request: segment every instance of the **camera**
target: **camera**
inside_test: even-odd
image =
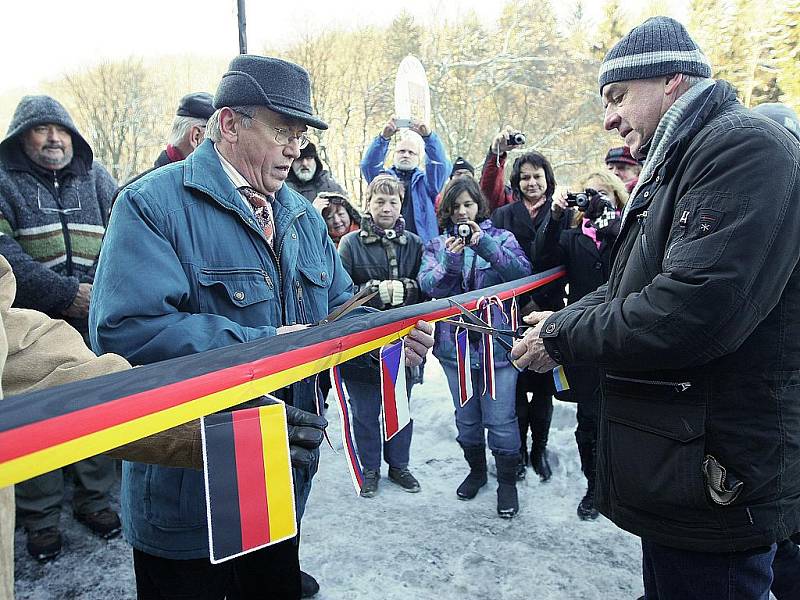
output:
[[[456,232],[457,236],[461,239],[465,246],[469,245],[472,235],[472,228],[466,223],[459,223],[456,228]]]
[[[521,132],[513,132],[507,135],[507,145],[512,146],[518,146],[526,144],[526,135]]]
[[[411,118],[396,118],[395,121],[395,125],[398,129],[403,128],[410,128],[412,123],[412,122]]]
[[[595,189],[587,188],[582,192],[575,193],[571,192],[567,192],[566,196],[567,196],[566,202],[568,207],[576,208],[580,211],[585,211],[588,209],[591,199],[599,193]]]

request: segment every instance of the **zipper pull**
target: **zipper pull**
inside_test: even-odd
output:
[[[273,282],[270,276],[267,272],[263,272],[263,275],[267,284],[269,288],[274,290],[274,287]]]
[[[684,228],[687,226],[690,213],[690,211],[689,210],[685,210],[682,214],[679,220],[679,226]]]
[[[676,384],[676,387],[679,392],[684,392],[690,388],[691,387],[691,383],[687,382],[684,382]]]
[[[648,211],[646,210],[638,215],[637,214],[637,219],[640,225],[645,221],[648,216]]]

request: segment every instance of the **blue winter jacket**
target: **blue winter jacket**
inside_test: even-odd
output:
[[[159,168],[124,188],[114,206],[96,274],[90,313],[91,346],[98,353],[114,352],[122,355],[134,364],[144,364],[274,335],[278,325],[317,322],[352,295],[352,281],[342,265],[321,216],[304,198],[284,185],[273,202],[276,229],[273,255],[249,208],[224,172],[211,142],[207,140],[184,161]],[[124,534],[133,547],[154,555],[178,560],[208,557],[208,539],[202,471],[124,462],[121,498]],[[292,404],[306,410],[314,410],[314,380],[310,378],[292,385]],[[298,514],[302,514],[316,463],[309,470],[294,470]]]
[[[435,208],[435,200],[445,183],[451,171],[451,164],[446,155],[445,150],[438,136],[433,132],[428,136],[423,138],[425,144],[426,170],[414,169],[411,180],[411,197],[414,203],[414,220],[417,233],[425,243],[434,238],[439,234]],[[378,135],[368,148],[360,164],[361,172],[368,184],[380,173],[386,171],[385,163],[390,141]],[[399,172],[394,166],[387,170],[397,176]]]

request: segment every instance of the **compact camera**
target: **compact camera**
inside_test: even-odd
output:
[[[566,198],[567,206],[570,207],[576,208],[581,211],[585,211],[588,209],[591,199],[599,193],[595,189],[587,188],[582,192],[575,193],[571,192],[567,192]]]
[[[412,122],[411,118],[396,118],[395,121],[395,125],[398,129],[401,128],[410,128],[412,123]]]
[[[457,237],[461,239],[465,246],[469,245],[472,235],[472,228],[466,223],[459,223],[456,228]]]
[[[526,135],[521,132],[514,132],[507,135],[507,144],[510,146],[518,146],[526,144]]]

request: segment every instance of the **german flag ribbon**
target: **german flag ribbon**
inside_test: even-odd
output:
[[[460,314],[445,298],[424,303],[343,319],[329,324],[168,360],[109,375],[7,398],[0,405],[0,487],[16,483],[203,416],[218,412],[281,388],[397,340],[406,335],[420,319],[433,322]],[[540,287],[564,276],[564,269],[560,267],[525,278],[454,297],[464,306],[473,310],[480,295],[495,295],[504,300]]]

